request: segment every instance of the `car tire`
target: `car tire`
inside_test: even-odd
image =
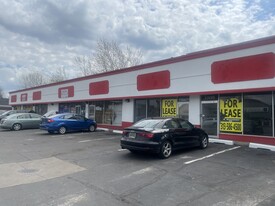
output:
[[[209,141],[208,140],[208,136],[206,134],[202,134],[204,135],[201,135],[200,140],[200,148],[203,149],[207,148],[208,146]]]
[[[94,132],[96,129],[95,125],[90,125],[88,130],[90,131],[88,132]]]
[[[18,123],[15,123],[14,125],[13,123],[12,130],[17,131],[21,130],[22,129],[22,125]]]
[[[65,134],[67,130],[66,127],[62,126],[61,126],[58,131],[60,135],[61,134]]]
[[[172,153],[172,145],[170,141],[164,141],[161,145],[159,155],[160,158],[165,159],[170,157]]]

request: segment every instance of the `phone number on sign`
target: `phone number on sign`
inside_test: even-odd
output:
[[[224,122],[226,123],[220,123],[220,131],[236,132],[242,132],[242,124],[240,123],[228,122]]]

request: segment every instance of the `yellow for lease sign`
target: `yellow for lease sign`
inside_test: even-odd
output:
[[[242,112],[243,114],[242,107],[242,103],[240,99],[241,98],[233,97],[229,97],[231,98],[226,98],[220,99],[220,130],[221,132],[238,133],[242,133]]]
[[[177,99],[163,99],[162,102],[162,117],[176,117],[177,115]]]

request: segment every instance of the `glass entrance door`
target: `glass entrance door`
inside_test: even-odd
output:
[[[206,102],[202,102],[202,106],[201,123],[202,129],[206,131],[209,136],[217,136],[217,131],[218,127],[217,126],[218,119],[217,112],[218,110],[217,105],[218,107],[217,101],[208,101],[210,102],[204,101]]]
[[[96,112],[95,108],[96,109],[95,105],[89,105],[89,110],[88,117],[94,119],[95,121],[95,110]]]

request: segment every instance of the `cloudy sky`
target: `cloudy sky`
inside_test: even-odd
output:
[[[122,46],[129,45],[142,50],[144,55],[143,63],[145,63],[181,55],[188,53],[250,40],[275,35],[275,0],[270,0],[0,0],[0,86],[7,96],[8,92],[23,88],[19,80],[21,74],[31,69],[36,69],[47,71],[62,67],[66,70],[70,78],[76,77],[77,69],[74,65],[74,57],[82,55],[90,55],[95,47],[96,42],[100,37],[116,41]]]

